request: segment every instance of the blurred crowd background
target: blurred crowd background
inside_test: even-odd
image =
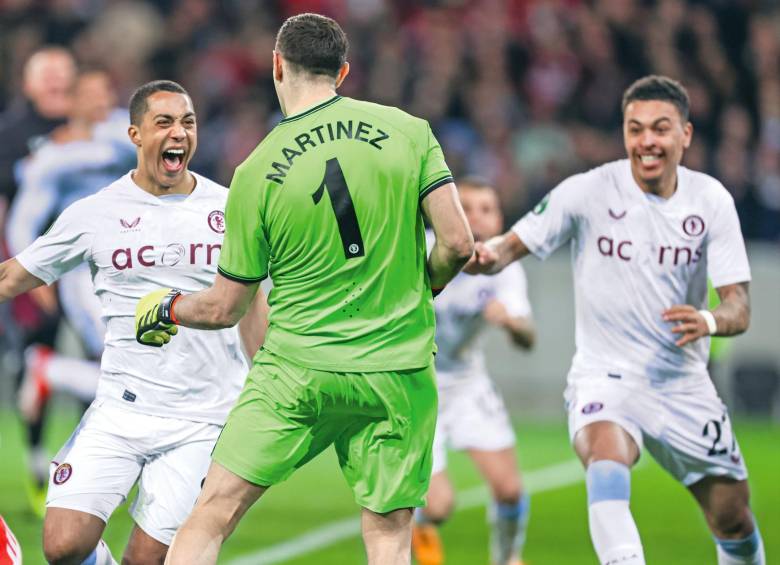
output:
[[[431,121],[455,175],[478,174],[497,184],[510,221],[518,217],[565,176],[622,156],[620,98],[625,87],[641,75],[658,72],[680,79],[690,91],[695,138],[684,164],[717,176],[734,195],[748,239],[780,240],[780,4],[775,0],[281,0],[156,0],[0,0],[0,112],[19,104],[21,69],[29,54],[46,43],[70,47],[80,64],[108,68],[124,101],[142,81],[166,77],[180,82],[192,93],[200,121],[200,145],[192,168],[227,184],[234,169],[280,119],[270,74],[271,53],[277,28],[286,16],[308,10],[332,16],[343,25],[350,39],[351,74],[341,90],[342,94],[398,106]]]

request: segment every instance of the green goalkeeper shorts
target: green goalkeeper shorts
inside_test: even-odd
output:
[[[402,508],[422,506],[428,488],[432,463],[432,447],[437,409],[437,396],[433,364],[423,369],[387,372],[347,373],[323,371],[305,368],[262,349],[257,355],[242,392],[227,421],[213,453],[213,460],[255,485],[268,486],[281,482],[333,443],[336,450],[340,466],[358,504],[378,514]]]

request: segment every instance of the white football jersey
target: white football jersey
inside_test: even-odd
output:
[[[441,386],[457,380],[487,374],[480,335],[486,324],[483,314],[486,305],[494,299],[502,303],[512,317],[530,317],[532,312],[527,293],[527,282],[524,270],[518,261],[494,276],[459,274],[451,281],[434,301],[436,320],[436,342],[438,350],[435,359],[438,381]],[[433,236],[427,232],[428,248],[432,248]]]
[[[738,218],[732,197],[718,181],[707,175],[679,166],[677,190],[671,198],[665,199],[643,192],[632,177],[629,160],[619,160],[569,178],[558,186],[533,210],[515,224],[512,230],[536,256],[544,258],[562,244],[571,241],[576,310],[576,352],[569,377],[637,377],[660,381],[689,376],[705,376],[710,339],[700,339],[683,347],[674,345],[680,335],[670,332],[674,324],[662,321],[662,311],[676,304],[689,304],[699,309],[707,307],[707,276],[716,287],[750,280],[750,271]]]
[[[197,174],[194,192],[187,196],[159,198],[138,187],[128,173],[98,193],[78,201],[65,209],[49,231],[16,257],[25,269],[49,284],[84,260],[90,266],[95,293],[101,301],[103,318],[107,331],[97,398],[118,402],[127,407],[145,413],[213,423],[223,423],[241,388],[248,369],[236,328],[208,331],[180,328],[178,335],[162,348],[141,345],[135,339],[134,317],[137,301],[151,291],[166,287],[177,288],[188,294],[209,287],[215,278],[224,230],[224,211],[227,189]]]

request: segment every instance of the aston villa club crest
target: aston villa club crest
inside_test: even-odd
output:
[[[67,463],[63,463],[58,466],[55,471],[53,475],[53,481],[55,485],[61,485],[67,481],[71,477],[72,473],[72,469],[71,465]]]
[[[682,223],[682,228],[686,235],[693,237],[699,236],[703,234],[705,229],[705,222],[700,216],[693,214],[685,218]]]
[[[208,223],[210,228],[215,232],[221,234],[225,233],[225,222],[224,213],[220,210],[215,210],[210,213],[208,217]]]

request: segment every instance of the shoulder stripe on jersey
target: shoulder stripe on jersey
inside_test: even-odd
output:
[[[439,180],[433,182],[426,187],[420,194],[420,201],[424,198],[429,194],[438,188],[444,185],[455,181],[452,176],[447,176]]]
[[[291,116],[285,118],[280,121],[280,125],[283,124],[298,120],[305,117],[326,107],[331,105],[336,102],[342,98],[339,94],[328,100],[302,113]]]
[[[236,282],[247,284],[253,284],[261,281],[268,277],[266,275],[259,277],[245,277],[231,273],[218,266],[218,273],[227,278]]]

